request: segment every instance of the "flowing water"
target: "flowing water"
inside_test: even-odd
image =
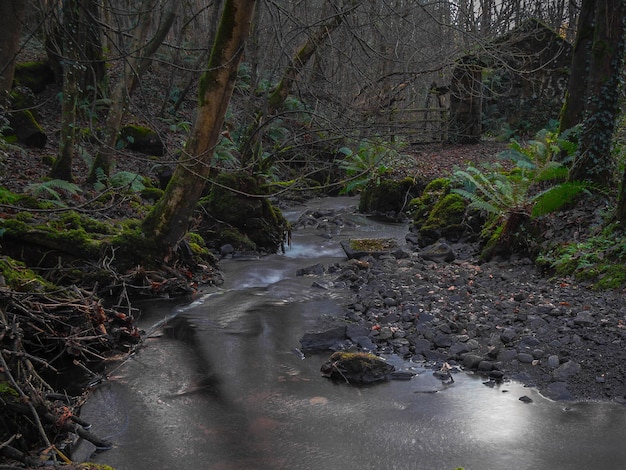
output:
[[[136,355],[111,373],[111,379],[97,389],[83,408],[82,417],[93,424],[93,432],[114,442],[114,448],[89,456],[92,450],[86,443],[79,449],[85,459],[109,464],[119,470],[191,468],[202,469],[316,470],[381,469],[534,469],[626,469],[626,447],[622,440],[626,425],[626,407],[612,404],[552,402],[515,382],[487,388],[479,376],[457,373],[454,384],[446,385],[432,376],[432,371],[392,356],[387,359],[400,369],[412,369],[417,375],[411,381],[394,381],[360,388],[321,378],[319,368],[328,355],[302,356],[298,350],[300,337],[320,315],[340,312],[341,294],[315,286],[313,277],[295,277],[296,269],[318,263],[328,263],[345,259],[337,238],[328,240],[313,233],[295,233],[292,247],[284,254],[249,260],[224,260],[221,265],[227,280],[224,286],[184,304],[163,300],[144,304],[139,322],[145,330],[166,317],[175,317],[167,328],[158,331]],[[353,214],[355,225],[340,236],[394,236],[402,241],[406,226],[380,224]],[[336,199],[310,203],[338,207],[357,203],[352,199]],[[531,404],[519,400],[522,395],[532,398]],[[295,212],[285,214],[294,220],[299,215]]]

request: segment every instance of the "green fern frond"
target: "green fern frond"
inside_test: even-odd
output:
[[[561,164],[562,163],[551,162],[551,164],[547,165],[538,172],[535,176],[535,181],[540,182],[557,182],[566,180],[569,172],[568,168]]]
[[[109,181],[111,186],[114,188],[120,188],[127,187],[133,191],[139,192],[146,188],[142,181],[142,177],[138,174],[126,171],[120,171],[111,177]]]
[[[59,179],[55,179],[39,183],[32,183],[25,188],[26,192],[36,197],[47,199],[52,199],[57,201],[61,201],[61,195],[59,191],[67,192],[71,196],[76,195],[82,191],[79,186],[73,183]]]
[[[488,213],[498,215],[502,214],[502,209],[473,193],[472,193],[460,188],[452,188],[451,192],[458,194],[469,201],[469,206],[480,211]]]
[[[574,198],[583,192],[587,192],[590,187],[588,183],[576,181],[574,182],[565,182],[552,187],[538,194],[534,198],[534,205],[531,213],[531,217],[537,217],[551,213],[556,211],[574,200]]]

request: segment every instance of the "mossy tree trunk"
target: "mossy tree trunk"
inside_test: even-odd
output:
[[[69,181],[73,181],[72,169],[76,129],[77,106],[79,98],[79,81],[83,74],[80,59],[80,9],[79,0],[66,0],[63,4],[63,16],[65,31],[63,38],[63,51],[64,55],[63,66],[63,82],[61,123],[59,153],[53,165],[50,175],[53,178]]]
[[[26,2],[25,0],[3,0],[0,4],[0,110],[8,103],[8,97],[12,87],[13,78],[15,66],[15,58],[19,47],[19,43],[24,17]]]
[[[268,98],[266,110],[257,112],[253,123],[249,127],[248,134],[242,150],[241,162],[244,166],[254,161],[257,155],[261,154],[261,143],[263,136],[263,129],[275,113],[282,108],[298,77],[315,53],[328,39],[333,31],[339,27],[353,10],[360,4],[354,0],[348,0],[345,5],[339,7],[337,12],[327,23],[323,24],[308,37],[296,52],[285,69],[279,82]]]
[[[611,145],[617,117],[618,117],[621,85],[621,75],[624,62],[625,40],[624,32],[626,15],[624,0],[605,0],[595,2],[595,24],[586,97],[587,103],[580,142],[580,155],[574,163],[570,171],[570,181],[588,181],[608,188],[613,182],[615,162],[611,152]]]
[[[226,0],[220,22],[207,68],[200,81],[197,115],[183,155],[180,159],[163,197],[159,201],[145,219],[142,227],[146,237],[154,242],[155,249],[167,259],[176,249],[187,230],[189,221],[202,192],[211,169],[211,161],[222,130],[224,119],[235,84],[239,65],[249,31],[256,0]]]
[[[573,52],[572,61],[565,102],[561,112],[559,130],[563,132],[573,127],[582,122],[585,108],[591,47],[593,42],[594,30],[594,0],[583,0],[577,24],[577,32]]]
[[[156,5],[156,0],[151,0],[143,2],[139,11],[144,12],[134,32],[129,55],[125,60],[123,76],[118,82],[111,95],[111,106],[108,111],[105,124],[102,130],[102,139],[87,181],[94,182],[101,178],[109,178],[111,166],[116,150],[118,137],[129,99],[140,78],[148,67],[149,60],[154,54],[167,35],[176,17],[176,10],[178,6],[177,0],[169,0],[169,10],[154,36],[146,42],[147,37],[152,22],[150,18],[146,18],[154,13]]]

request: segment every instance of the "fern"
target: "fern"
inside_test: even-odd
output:
[[[557,211],[574,200],[574,198],[583,192],[588,192],[589,184],[584,182],[577,181],[575,182],[565,182],[552,187],[538,194],[534,198],[534,205],[531,213],[531,217],[537,217]]]
[[[514,139],[510,142],[509,148],[501,153],[500,157],[514,162],[514,168],[508,172],[503,171],[501,167],[490,168],[486,167],[484,171],[473,166],[454,172],[454,178],[463,185],[463,189],[452,190],[467,199],[473,207],[501,217],[515,213],[523,213],[535,217],[555,211],[572,201],[576,196],[587,189],[589,185],[579,182],[567,182],[568,168],[563,164],[574,155],[577,149],[576,143],[571,138],[577,129],[572,129],[560,135],[546,130],[539,131],[535,139],[524,145]]]
[[[139,192],[146,188],[142,181],[142,177],[138,174],[126,171],[120,171],[114,175],[109,179],[109,183],[111,187],[119,189],[126,187],[133,191]]]
[[[74,196],[81,192],[81,190],[79,186],[73,183],[59,179],[55,179],[39,183],[35,183],[28,185],[25,189],[25,191],[35,197],[51,200],[56,203],[62,203],[62,197],[61,192],[67,192],[70,196]]]

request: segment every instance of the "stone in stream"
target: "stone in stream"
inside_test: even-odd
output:
[[[336,349],[337,346],[346,340],[346,325],[329,325],[326,327],[320,327],[317,331],[305,333],[300,340],[302,346],[302,350],[307,351],[319,351]]]
[[[322,376],[333,379],[343,381],[350,384],[366,384],[389,380],[395,371],[395,367],[376,355],[362,352],[340,352],[333,353],[330,357],[321,367]]]

